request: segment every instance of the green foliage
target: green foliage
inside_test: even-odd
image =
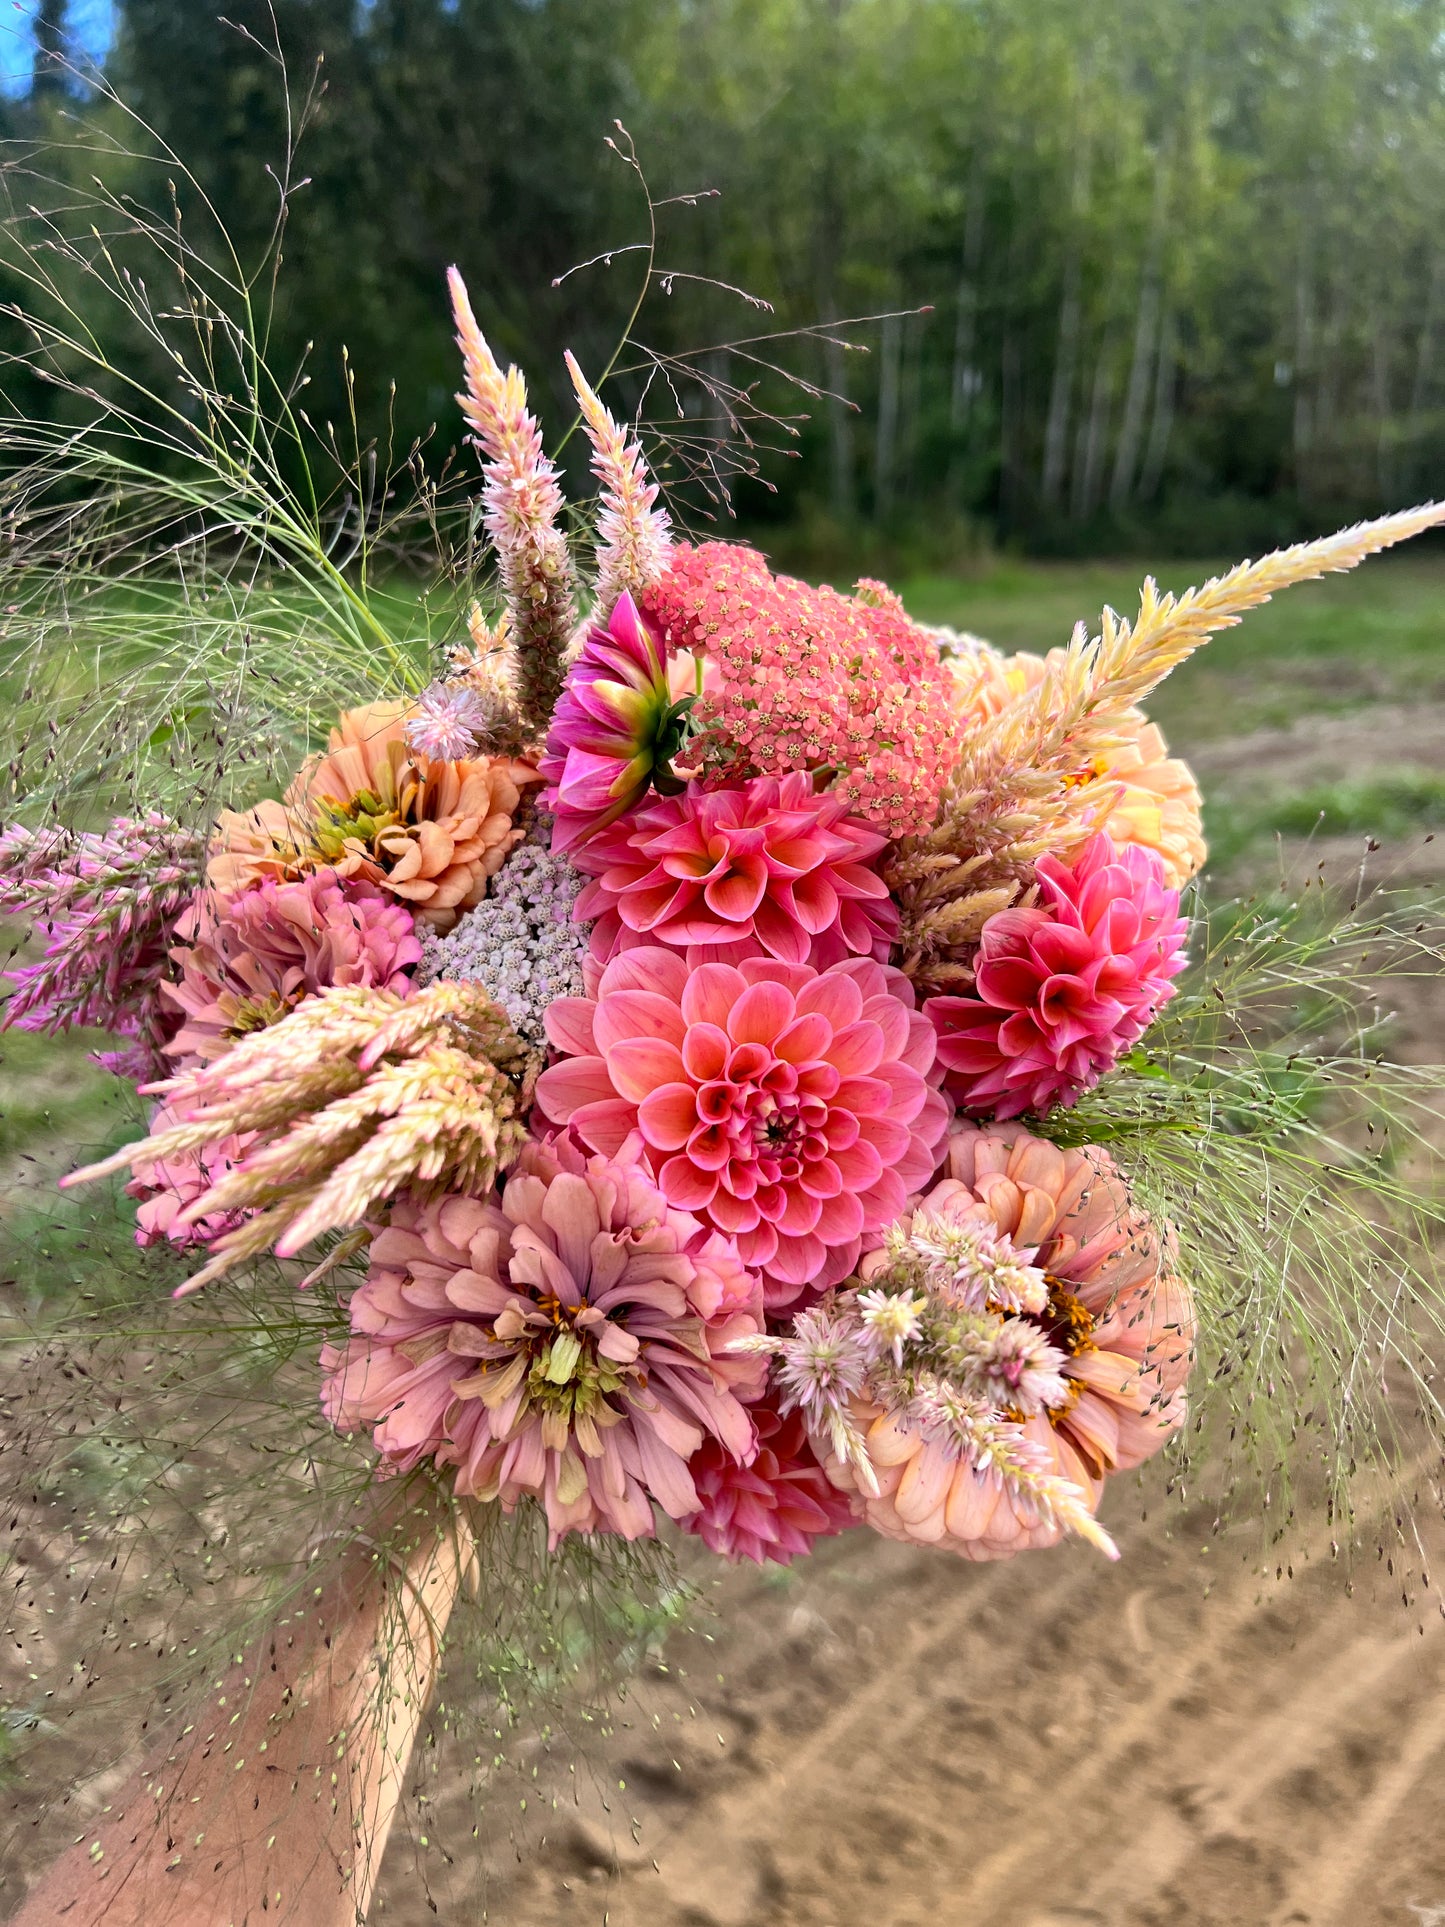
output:
[[[780,548],[830,569],[860,521],[907,549],[925,522],[970,551],[980,522],[1054,552],[1263,548],[1427,489],[1445,448],[1445,263],[1436,232],[1445,142],[1439,7],[1409,1],[1029,0],[609,0],[374,0],[249,0],[225,13],[184,0],[124,0],[111,74],[121,96],[194,171],[188,215],[202,195],[234,235],[244,273],[263,280],[288,157],[299,136],[305,187],[284,203],[285,246],[305,274],[269,319],[268,352],[278,370],[310,365],[313,421],[360,419],[363,439],[452,443],[454,368],[440,277],[458,261],[498,350],[523,362],[548,414],[569,415],[561,348],[597,366],[620,331],[634,292],[635,185],[603,140],[623,120],[662,199],[718,188],[722,200],[667,208],[662,226],[673,266],[767,294],[780,316],[710,362],[711,401],[678,388],[675,410],[695,424],[750,388],[796,416],[771,370],[780,358],[821,391],[794,428],[797,457],[738,491],[743,517],[777,533]],[[680,273],[645,354],[622,377],[629,404],[699,339],[700,289]],[[159,206],[121,151],[136,145],[122,109],[100,96],[85,110],[102,178]],[[774,328],[885,313],[864,356],[831,329],[784,350]],[[273,39],[278,31],[296,102],[288,111]]]

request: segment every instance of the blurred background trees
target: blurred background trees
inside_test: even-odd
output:
[[[626,253],[553,285],[572,264],[645,237],[648,211],[635,174],[604,142],[617,118],[629,129],[656,200],[714,187],[719,197],[660,209],[662,265],[755,291],[775,314],[682,278],[654,289],[641,332],[663,354],[845,317],[887,315],[868,327],[712,352],[702,365],[715,394],[741,389],[795,420],[794,459],[763,457],[763,480],[738,483],[734,507],[747,528],[789,559],[825,566],[869,524],[879,544],[934,545],[939,558],[996,537],[1042,551],[1248,548],[1441,489],[1445,447],[1445,0],[369,0],[273,0],[194,0],[123,0],[99,21],[109,83],[192,168],[249,262],[264,256],[289,140],[322,60],[293,175],[271,361],[289,370],[311,349],[308,410],[342,418],[346,344],[363,426],[403,450],[434,423],[457,439],[443,269],[457,260],[498,350],[521,361],[553,424],[567,419],[560,351],[570,345],[594,374],[605,364],[636,294],[642,256]],[[43,0],[33,10],[32,71],[11,89],[9,132],[73,139],[75,118],[121,136],[120,109],[57,69],[56,50],[96,43],[97,7]],[[292,78],[293,125],[271,49],[278,31]],[[822,391],[810,399],[779,384],[775,360]],[[683,383],[677,405],[700,417],[717,403]],[[613,406],[635,403],[640,376],[623,376]],[[654,383],[653,411],[678,410]]]

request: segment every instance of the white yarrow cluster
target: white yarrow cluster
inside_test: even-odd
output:
[[[502,1007],[525,1044],[540,1049],[545,1045],[544,1013],[556,998],[584,994],[582,965],[590,927],[573,923],[573,908],[585,881],[566,859],[530,839],[518,847],[491,882],[487,898],[443,937],[425,936],[417,980],[422,985],[437,979],[481,982]]]

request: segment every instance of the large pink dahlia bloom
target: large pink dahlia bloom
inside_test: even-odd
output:
[[[423,1206],[404,1198],[372,1244],[370,1274],[350,1302],[350,1342],[323,1351],[324,1410],[342,1430],[367,1426],[390,1469],[407,1470],[429,1457],[455,1466],[459,1494],[500,1501],[507,1511],[529,1495],[544,1505],[553,1542],[569,1532],[611,1531],[632,1539],[654,1531],[652,1503],[679,1520],[701,1504],[687,1464],[708,1437],[741,1462],[753,1456],[756,1435],[744,1402],[758,1392],[763,1362],[728,1348],[761,1329],[761,1293],[731,1245],[668,1204],[629,1146],[614,1159],[589,1157],[566,1138],[529,1146],[509,1172],[499,1200],[451,1196]]]
[[[762,958],[690,969],[678,953],[651,946],[623,952],[602,971],[595,997],[560,999],[546,1013],[549,1039],[566,1057],[541,1075],[537,1099],[544,1114],[608,1154],[639,1128],[668,1200],[736,1240],[741,1259],[762,1272],[769,1309],[787,1306],[848,1276],[864,1246],[898,1217],[909,1194],[930,1177],[949,1118],[948,1102],[930,1086],[935,1040],[902,973],[866,959],[847,960],[824,971]]]
[[[1191,1295],[1174,1273],[1173,1238],[1135,1208],[1111,1159],[1102,1149],[1062,1149],[1008,1125],[958,1128],[949,1140],[946,1173],[899,1226],[892,1251],[875,1253],[863,1266],[865,1281],[881,1283],[902,1264],[917,1267],[920,1322],[925,1336],[941,1302],[996,1332],[969,1339],[975,1356],[994,1346],[999,1415],[1010,1434],[989,1464],[961,1450],[941,1420],[952,1396],[967,1422],[978,1398],[930,1373],[914,1372],[918,1394],[903,1408],[866,1393],[851,1398],[851,1417],[861,1428],[872,1482],[814,1434],[831,1476],[854,1496],[856,1512],[885,1536],[940,1547],[981,1561],[1056,1543],[1070,1522],[1047,1502],[1048,1480],[1065,1479],[1094,1513],[1108,1475],[1141,1465],[1182,1425],[1196,1327]],[[1016,1479],[1000,1474],[1011,1454],[1023,1467]]]
[[[334,985],[364,985],[405,994],[422,953],[411,912],[372,885],[340,881],[333,872],[323,871],[286,884],[267,880],[228,898],[203,890],[176,928],[182,942],[170,952],[180,980],[162,986],[162,997],[179,1015],[180,1029],[166,1046],[169,1056],[194,1062],[217,1058],[241,1036],[280,1020],[305,996]]]
[[[728,1559],[788,1565],[798,1556],[810,1552],[817,1537],[833,1535],[855,1524],[849,1499],[832,1483],[812,1449],[803,1418],[797,1411],[784,1415],[767,1403],[749,1407],[758,1437],[757,1456],[748,1464],[739,1463],[717,1439],[707,1439],[688,1465],[703,1505],[681,1523],[686,1531],[702,1538],[711,1551]]]
[[[643,619],[629,593],[618,595],[605,623],[594,625],[569,670],[551,722],[540,770],[549,787],[544,800],[555,813],[553,848],[563,852],[609,824],[640,800],[652,782],[665,774],[684,737],[691,690],[683,689],[675,699],[669,676],[668,652],[656,629]]]
[[[618,822],[575,852],[575,864],[594,879],[578,901],[576,916],[593,922],[592,952],[603,964],[621,949],[649,941],[684,950],[691,964],[765,955],[822,968],[853,954],[885,961],[898,933],[899,913],[872,864],[887,840],[853,815],[837,795],[816,795],[811,777],[794,774],[711,791],[692,783],[682,795],[660,799]]]
[[[1171,980],[1184,966],[1188,922],[1179,916],[1179,892],[1166,886],[1161,857],[1136,845],[1120,849],[1100,832],[1067,864],[1046,856],[1036,866],[1041,898],[1035,907],[1006,909],[987,920],[980,938],[973,995],[932,997],[924,1006],[938,1033],[938,1059],[947,1072],[947,1086],[963,1110],[1005,1118],[1072,1104],[1138,1039],[1173,993]]]

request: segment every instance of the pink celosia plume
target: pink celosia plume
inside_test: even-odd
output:
[[[711,1551],[729,1559],[785,1565],[812,1550],[816,1538],[833,1535],[855,1524],[849,1500],[828,1477],[812,1449],[801,1413],[780,1414],[771,1404],[761,1403],[749,1407],[758,1438],[757,1457],[742,1465],[717,1439],[707,1439],[688,1464],[702,1507],[682,1521],[685,1530],[701,1538]]]
[[[321,872],[291,883],[263,882],[230,898],[201,891],[176,928],[181,942],[170,952],[179,979],[162,987],[162,998],[177,1014],[178,1031],[166,1046],[167,1054],[183,1064],[215,1058],[245,1034],[279,1020],[304,997],[332,985],[370,985],[405,995],[422,952],[411,912],[372,885],[340,882],[332,872]]]
[[[839,796],[815,793],[810,777],[798,773],[784,778],[757,778],[739,787],[708,790],[694,783],[680,796],[660,798],[587,841],[575,854],[576,866],[595,878],[578,901],[577,917],[593,921],[592,954],[604,964],[622,948],[649,941],[684,950],[690,963],[766,955],[823,968],[852,954],[885,961],[898,930],[898,913],[873,865],[886,839],[848,811]]]
[[[2,1026],[51,1033],[73,1028],[100,1028],[134,1040],[127,1049],[99,1057],[107,1067],[138,1082],[164,1073],[163,1046],[173,1027],[161,1001],[161,985],[169,970],[168,949],[178,922],[190,901],[203,856],[204,839],[153,812],[141,820],[117,818],[106,832],[33,832],[16,826],[0,835],[0,912],[30,918],[47,941],[42,961],[6,973],[17,987],[3,1007]]]
[[[670,522],[665,511],[657,506],[659,487],[648,476],[640,442],[629,440],[586,380],[570,350],[565,356],[592,451],[592,465],[600,493],[597,527],[597,612],[605,617],[622,592],[639,598],[659,583],[672,553]]]
[[[736,1240],[743,1260],[763,1273],[769,1308],[787,1306],[844,1278],[855,1267],[865,1236],[875,1237],[903,1210],[907,1195],[928,1178],[950,1109],[930,1084],[935,1040],[902,974],[861,958],[822,971],[765,958],[689,969],[681,955],[655,946],[624,951],[602,971],[595,997],[560,999],[547,1014],[548,1036],[565,1059],[544,1072],[537,1086],[541,1111],[600,1151],[611,1152],[638,1128],[669,1201]]]
[[[745,1403],[761,1386],[761,1362],[729,1348],[761,1330],[760,1290],[730,1243],[670,1206],[628,1145],[613,1159],[588,1155],[566,1138],[526,1148],[495,1200],[453,1196],[422,1206],[404,1198],[372,1243],[369,1278],[352,1298],[350,1342],[323,1353],[325,1410],[342,1429],[369,1427],[388,1468],[405,1470],[428,1458],[457,1467],[457,1491],[511,1508],[529,1496],[544,1505],[553,1542],[569,1532],[609,1531],[632,1539],[653,1533],[653,1503],[673,1518],[686,1518],[700,1506],[688,1463],[709,1438],[737,1463],[752,1459],[756,1434]]]
[[[517,657],[517,695],[526,723],[539,735],[545,729],[561,685],[564,652],[575,621],[571,561],[560,518],[564,504],[555,466],[544,453],[540,429],[527,407],[526,381],[515,365],[503,373],[478,324],[460,271],[452,266],[447,274],[467,385],[457,400],[480,446],[484,462],[484,523],[494,547],[512,620]]]
[[[933,996],[923,1007],[938,1031],[938,1059],[946,1068],[948,1088],[965,1110],[1005,1118],[1074,1103],[1137,1040],[1173,993],[1172,979],[1184,966],[1188,923],[1179,916],[1179,893],[1165,885],[1160,856],[1135,845],[1119,849],[1102,832],[1091,839],[1068,865],[1047,857],[1038,862],[1039,902],[1035,907],[1007,909],[987,920],[980,937],[972,996]]]

